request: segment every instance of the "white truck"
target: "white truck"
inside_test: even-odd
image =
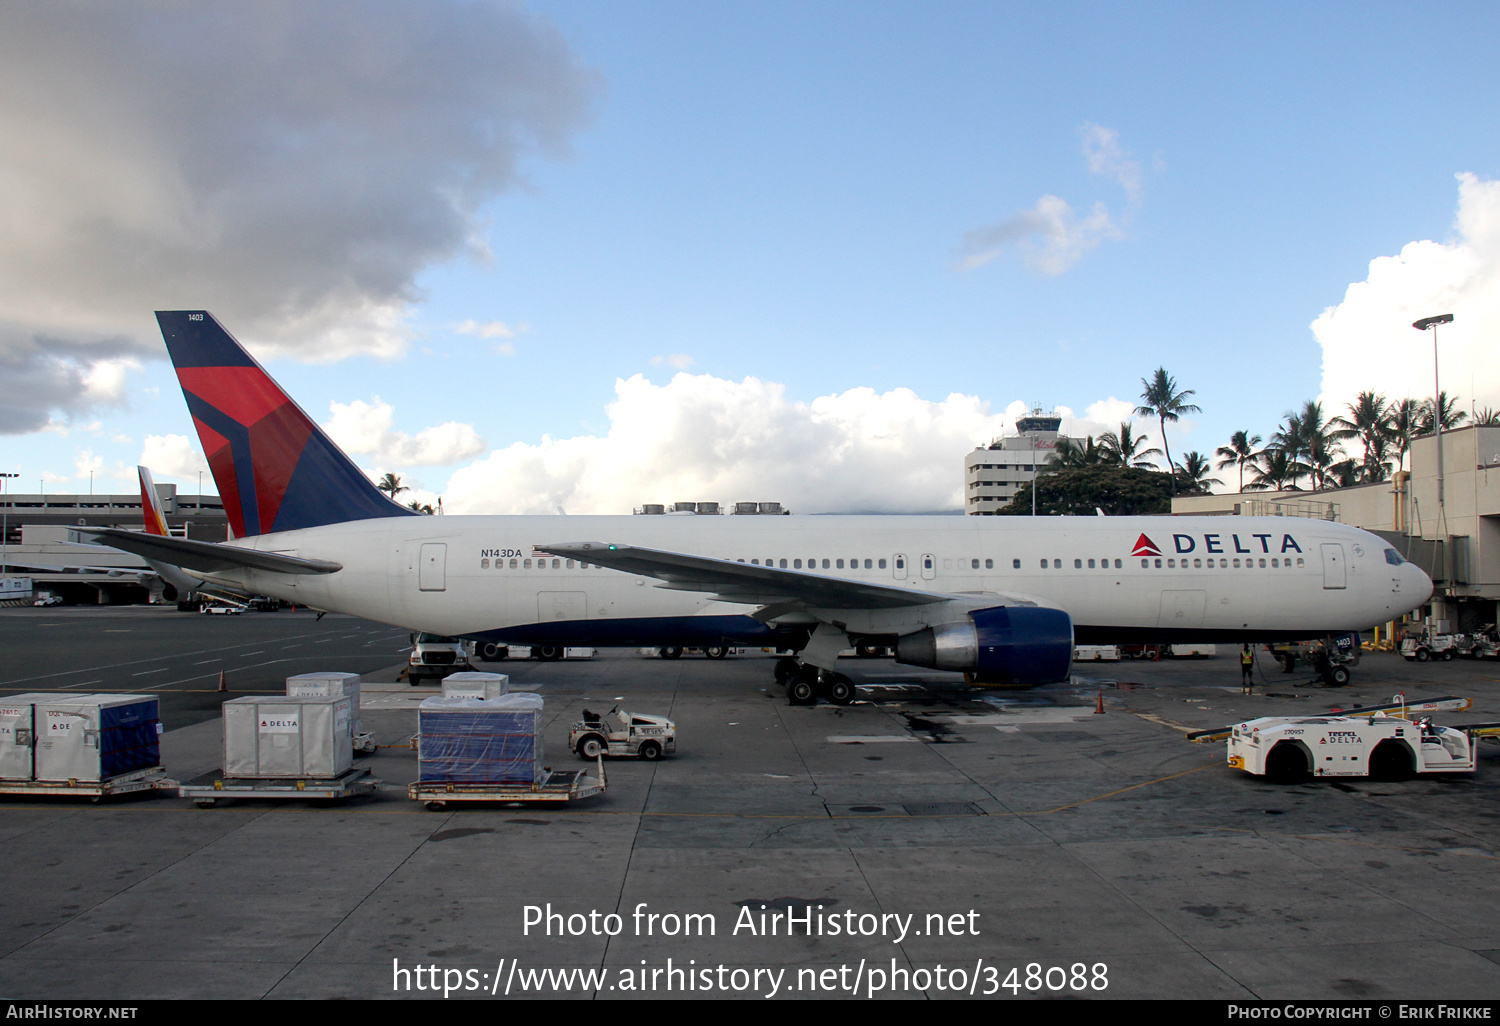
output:
[[[574,725],[569,736],[569,747],[585,759],[595,760],[602,755],[637,757],[650,761],[675,753],[675,723],[666,717],[627,712],[618,706],[602,716],[583,709],[583,719]]]
[[[408,683],[413,686],[419,686],[428,679],[441,679],[452,673],[473,671],[474,643],[462,639],[421,632],[410,635],[412,650],[410,654],[407,672]]]

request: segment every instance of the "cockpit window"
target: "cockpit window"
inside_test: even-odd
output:
[[[1395,549],[1391,548],[1384,549],[1384,556],[1387,563],[1393,566],[1397,566],[1402,565],[1405,561]]]

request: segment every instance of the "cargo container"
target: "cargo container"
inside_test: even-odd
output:
[[[253,779],[298,778],[333,779],[352,768],[352,702],[346,697],[250,696],[223,703],[224,745],[224,776]]]
[[[142,695],[84,695],[61,698],[55,695],[34,703],[36,738],[34,780],[96,782],[160,766],[160,725],[157,697]]]
[[[364,731],[361,712],[361,675],[345,672],[323,671],[297,675],[286,678],[286,694],[290,697],[348,697],[351,701],[353,751],[360,753],[374,752],[376,748],[372,735]]]
[[[468,698],[495,699],[508,693],[509,675],[484,672],[462,672],[448,675],[442,682],[442,698]]]
[[[542,763],[541,719],[544,701],[539,694],[510,693],[493,699],[431,697],[424,700],[418,708],[419,783],[533,784],[546,775]]]
[[[34,776],[34,759],[36,736],[34,707],[36,703],[51,701],[58,697],[55,693],[27,693],[0,698],[0,780],[31,780]]]

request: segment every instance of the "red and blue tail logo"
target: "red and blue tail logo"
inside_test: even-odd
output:
[[[204,311],[158,311],[156,316],[235,537],[245,537],[380,517],[413,514],[381,493],[269,376],[212,315]]]

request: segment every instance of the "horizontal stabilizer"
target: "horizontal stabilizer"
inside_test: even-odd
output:
[[[78,528],[76,533],[99,539],[104,544],[156,561],[205,573],[250,569],[276,573],[300,575],[330,574],[343,569],[342,564],[331,561],[310,559],[279,553],[259,551],[232,545],[166,537],[112,528]]]

